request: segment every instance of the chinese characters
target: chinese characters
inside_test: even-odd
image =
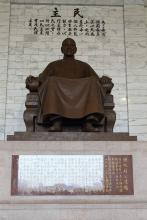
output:
[[[55,7],[50,17],[42,19],[36,18],[30,18],[28,22],[29,29],[32,30],[32,31],[34,35],[55,36],[92,36],[96,37],[100,36],[104,36],[106,35],[105,22],[104,20],[100,20],[85,18],[79,8],[75,8],[73,11],[73,16],[72,14],[70,18],[66,18],[62,17],[57,7]]]
[[[127,155],[126,156],[120,155],[108,155],[110,156],[105,156],[104,168],[105,172],[105,193],[112,194],[131,194],[133,191],[132,184],[133,180],[131,168],[132,168],[131,160],[131,156]]]
[[[132,161],[132,155],[18,155],[13,155],[12,160],[12,191],[11,191],[13,195],[48,195],[128,195],[133,194],[133,184]]]

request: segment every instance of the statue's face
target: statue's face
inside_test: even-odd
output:
[[[61,50],[63,54],[69,56],[73,56],[76,52],[77,48],[76,47],[75,41],[73,39],[69,38],[67,38],[67,39],[63,41]]]

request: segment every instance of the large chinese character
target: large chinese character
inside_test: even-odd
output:
[[[58,10],[55,6],[53,13],[54,14],[50,17],[62,17],[58,14]]]
[[[82,18],[83,18],[83,15],[80,14],[80,10],[81,9],[77,8],[75,9],[74,10],[74,17],[78,16],[77,15]]]

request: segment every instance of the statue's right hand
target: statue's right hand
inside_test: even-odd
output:
[[[39,82],[38,77],[35,77],[30,75],[30,77],[29,75],[26,79],[26,88],[33,92],[33,91],[37,91],[37,90],[39,86]]]
[[[29,75],[26,79],[26,85],[30,84],[37,78],[35,77],[30,75],[30,77]]]

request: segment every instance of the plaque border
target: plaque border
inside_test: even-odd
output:
[[[134,195],[134,191],[133,176],[133,156],[131,155],[121,155],[117,154],[109,155],[103,155],[105,161],[105,157],[111,156],[112,157],[120,156],[123,157],[127,156],[129,160],[128,173],[129,171],[128,180],[129,181],[128,183],[129,189],[127,193],[123,192],[108,192],[102,191],[104,192],[90,193],[76,193],[78,194],[65,193],[59,194],[61,193],[56,193],[52,194],[49,192],[42,193],[38,192],[34,192],[27,194],[19,192],[18,191],[18,176],[19,160],[19,156],[24,155],[22,154],[18,155],[12,155],[12,159],[11,174],[11,195],[14,196],[68,196],[83,196],[102,195]],[[39,154],[42,155],[48,155],[46,154]],[[35,154],[30,154],[33,155],[37,155]],[[67,155],[71,155],[73,154],[69,154]],[[52,154],[47,154],[50,155]],[[82,155],[81,153],[80,155]],[[88,155],[90,155],[89,153]],[[91,155],[93,155],[92,153]],[[97,155],[99,155],[98,153]],[[105,170],[104,171],[105,173]]]

